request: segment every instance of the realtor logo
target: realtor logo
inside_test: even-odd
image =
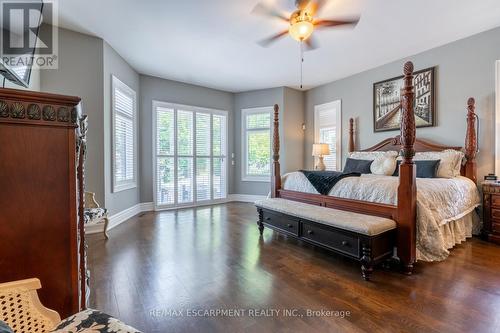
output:
[[[27,66],[39,69],[42,68],[48,68],[52,69],[57,68],[58,35],[57,32],[57,5],[55,1],[29,0],[22,1],[6,0],[0,0],[1,16],[1,54],[3,62],[12,67]]]

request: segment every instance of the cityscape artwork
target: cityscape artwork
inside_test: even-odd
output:
[[[375,83],[373,88],[374,110],[374,131],[376,132],[396,130],[400,130],[400,92],[403,85],[403,76]],[[417,127],[427,127],[435,125],[434,80],[435,67],[431,67],[414,73],[415,99],[414,103],[415,109],[414,109],[416,124]]]

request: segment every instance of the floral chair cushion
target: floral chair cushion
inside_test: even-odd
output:
[[[105,216],[107,213],[107,209],[105,208],[85,208],[84,211],[84,221],[86,224],[101,218]]]
[[[1,320],[0,321],[0,333],[13,333],[12,329],[7,325],[8,324]]]
[[[51,333],[142,333],[136,329],[125,324],[117,319],[99,311],[91,309],[88,309],[80,312],[63,320]]]

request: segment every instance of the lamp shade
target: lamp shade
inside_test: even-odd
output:
[[[328,144],[318,143],[320,144],[313,144],[312,156],[321,156],[330,155],[330,151],[329,146]]]

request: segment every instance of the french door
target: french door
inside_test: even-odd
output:
[[[155,156],[154,164],[155,184],[155,207],[162,208],[194,205],[200,203],[209,203],[227,197],[227,112],[203,108],[153,101],[153,107],[154,137],[153,137]]]

